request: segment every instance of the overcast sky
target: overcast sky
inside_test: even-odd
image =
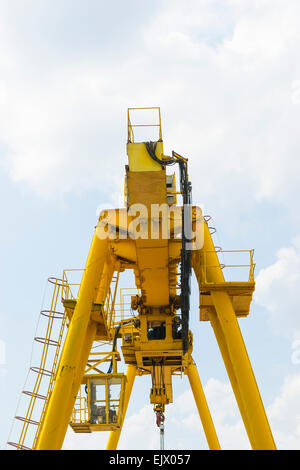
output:
[[[215,243],[225,249],[255,249],[256,275],[256,292],[250,316],[240,323],[278,447],[300,449],[300,315],[298,298],[300,275],[300,138],[299,133],[300,103],[300,3],[296,0],[155,0],[151,1],[53,0],[0,0],[0,186],[1,190],[0,273],[0,387],[1,445],[5,444],[29,364],[31,347],[46,280],[49,275],[60,276],[63,268],[84,266],[99,207],[122,205],[124,170],[126,162],[126,109],[131,106],[161,106],[165,154],[174,150],[189,158],[194,203],[203,206],[205,214],[211,215],[216,228]],[[246,448],[248,444],[210,325],[198,322],[198,301],[195,282],[192,303],[192,325],[196,340],[194,354],[223,448]],[[166,410],[166,444],[168,448],[207,448],[186,380],[174,380],[174,403]],[[159,436],[148,399],[150,383],[142,378],[134,392],[120,444],[121,448],[159,448]],[[104,448],[108,433],[78,436],[68,431],[65,448]]]

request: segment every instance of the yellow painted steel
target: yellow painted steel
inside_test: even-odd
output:
[[[110,432],[109,439],[107,445],[106,450],[113,450],[117,449],[117,447],[124,421],[128,405],[134,382],[137,373],[137,369],[135,365],[128,365],[127,368],[126,375],[127,381],[125,385],[123,412],[121,428],[118,430]]]
[[[157,127],[158,129],[158,142],[162,141],[162,137],[161,116],[160,107],[137,107],[133,108],[128,108],[127,112],[128,128],[128,142],[137,143],[135,140],[134,134],[134,130],[132,129],[139,127]],[[154,111],[155,109],[158,115],[158,123],[157,121],[150,123],[144,124],[146,123],[132,123],[131,120],[131,114],[134,110],[134,112],[139,111],[144,111],[147,110],[151,110]]]
[[[81,382],[84,388],[86,394],[84,406],[80,403],[80,397],[83,390],[80,389],[72,415],[72,419],[70,425],[75,433],[79,433],[83,432],[106,431],[113,431],[119,429],[122,422],[124,399],[126,376],[122,373],[118,373],[115,366],[112,373],[98,373],[97,367],[101,361],[85,369],[85,374]],[[116,395],[116,388],[118,388],[119,396]],[[89,373],[93,368],[95,372]],[[101,360],[105,363],[105,357]],[[94,390],[92,393],[92,386]]]
[[[97,327],[96,322],[91,322],[88,326],[86,334],[80,355],[80,359],[75,379],[72,386],[72,389],[69,400],[67,400],[66,406],[64,412],[64,418],[60,419],[61,425],[59,429],[56,434],[55,449],[61,449],[67,430],[74,405],[78,392],[88,359],[92,345],[96,335]]]
[[[131,172],[146,171],[157,171],[161,172],[161,165],[158,163],[150,159],[147,151],[145,147],[144,143],[127,143],[127,152],[129,164],[129,168]],[[162,159],[163,151],[163,143],[158,141],[156,152],[157,157]]]
[[[206,399],[195,363],[190,363],[187,367],[187,373],[191,387],[200,417],[206,437],[210,450],[220,450],[220,446],[216,431],[213,422]]]
[[[209,314],[209,319],[218,343],[219,348],[225,365],[228,376],[230,380],[235,397],[243,420],[245,424],[245,428],[251,445],[254,450],[256,447],[255,431],[253,429],[251,420],[249,420],[247,405],[243,402],[238,383],[232,363],[224,337],[218,318],[216,312],[214,312]]]
[[[225,363],[230,371],[231,383],[236,396],[240,397],[238,402],[244,423],[253,448],[256,449],[276,449],[275,443],[272,434],[250,362],[234,310],[228,293],[224,290],[212,290],[210,294],[214,303],[219,323],[219,329],[222,333],[222,341],[219,333],[218,336],[223,344],[221,351]],[[207,224],[205,224],[204,231],[204,245],[202,251],[205,251],[209,260],[206,274],[209,281],[216,284],[225,282],[221,267],[218,258]],[[201,251],[193,255],[193,267],[201,290],[201,276],[203,276],[201,260]]]
[[[76,380],[81,361],[81,354],[90,318],[93,303],[95,299],[96,291],[99,285],[107,254],[108,248],[108,239],[101,240],[95,233],[86,265],[85,270],[81,284],[77,303],[68,331],[53,390],[49,401],[40,435],[36,447],[38,450],[49,449],[57,449],[61,440],[60,429],[65,428],[65,423],[69,421],[76,397],[78,391],[78,380]],[[70,408],[70,415],[67,414]],[[75,391],[73,387],[77,387]]]
[[[17,446],[18,449],[23,449],[24,443],[32,417],[42,382],[43,377],[43,373],[47,359],[53,326],[55,319],[55,314],[62,286],[60,279],[52,279],[49,281],[53,286],[53,292],[46,330],[41,357],[40,365],[37,376],[31,396],[27,412],[24,418],[24,422]],[[58,358],[59,356],[61,343],[66,321],[66,316],[64,316],[62,322],[53,362],[48,387],[47,395],[49,395],[52,385],[53,385],[54,375],[56,371]],[[41,423],[38,423],[37,430],[33,442],[33,447],[34,449],[41,427]],[[46,405],[45,403],[42,410],[42,417],[43,417]]]
[[[69,423],[75,432],[88,432],[112,429],[107,445],[107,450],[115,450],[118,444],[136,375],[151,374],[152,384],[149,398],[157,414],[163,414],[166,406],[173,401],[172,375],[187,375],[192,390],[209,448],[218,450],[220,446],[196,366],[192,358],[193,342],[192,332],[188,330],[185,348],[182,339],[182,319],[178,312],[181,307],[181,287],[179,283],[182,243],[181,236],[182,208],[178,206],[170,208],[171,200],[176,204],[176,184],[174,174],[167,175],[165,162],[168,158],[170,165],[179,158],[184,163],[187,173],[187,159],[173,152],[171,159],[163,154],[160,108],[138,108],[142,110],[153,109],[158,111],[158,121],[151,124],[133,124],[128,109],[128,162],[125,181],[126,209],[106,210],[100,216],[80,285],[78,296],[71,291],[80,284],[68,281],[66,271],[60,284],[56,282],[50,311],[55,313],[60,291],[68,330],[59,361],[57,348],[47,397],[33,445],[36,450],[61,449]],[[275,444],[238,323],[237,317],[248,315],[255,285],[253,255],[250,250],[250,265],[238,264],[242,268],[249,267],[249,280],[227,283],[207,224],[200,209],[192,206],[192,226],[195,231],[196,223],[201,221],[197,242],[192,249],[192,266],[196,275],[199,287],[200,320],[210,321],[253,449],[276,449]],[[18,448],[26,448],[25,438],[31,419],[48,353],[48,345],[57,343],[51,339],[52,323],[49,319],[38,378],[25,417]],[[157,126],[159,137],[155,145],[135,141],[134,127]],[[103,400],[94,397],[89,384],[97,375],[104,380],[106,393],[106,420],[102,422]],[[120,303],[116,302],[119,274],[126,270],[133,271],[136,288],[120,289]],[[109,397],[108,382],[112,377],[122,382],[120,400]],[[123,359],[127,365],[126,382],[123,373],[117,373],[117,362],[122,359],[118,351],[118,339],[120,339]],[[109,420],[109,401],[113,400],[118,421]],[[163,233],[163,221],[166,208],[169,231],[167,238]],[[75,399],[79,400],[80,419],[76,420]],[[143,205],[138,216],[134,212],[135,205]],[[145,228],[137,235],[134,229],[139,225]],[[158,228],[158,237],[151,232],[154,225]],[[103,346],[109,348],[109,352],[96,349]],[[156,204],[155,216],[149,212]],[[89,396],[84,396],[86,383]],[[104,373],[106,362],[110,364]],[[58,338],[62,339],[62,329]]]
[[[246,406],[248,418],[245,422],[245,426],[250,425],[249,435],[254,429],[255,437],[255,450],[276,450],[275,444],[262,401],[260,395],[255,378],[243,340],[236,316],[229,297],[226,292],[212,292],[212,296],[231,360],[239,386],[241,397]]]

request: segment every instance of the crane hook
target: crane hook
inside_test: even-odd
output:
[[[164,425],[165,417],[162,411],[157,411],[156,414],[156,423],[160,430],[160,450],[164,450]]]

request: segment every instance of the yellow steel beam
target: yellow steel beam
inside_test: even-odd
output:
[[[216,291],[212,290],[211,294],[215,308],[218,321],[218,324],[213,322],[212,326],[217,333],[217,338],[225,365],[227,368],[231,382],[251,444],[253,449],[276,449],[275,443],[272,434],[261,398],[253,371],[234,310],[229,295],[224,291]],[[208,228],[206,222],[204,225],[204,242],[203,249],[206,253],[207,268],[206,273],[207,280],[210,282],[220,283],[225,281],[215,248]],[[203,274],[201,270],[201,251],[193,254],[193,268],[200,285]]]
[[[223,333],[217,316],[215,312],[210,312],[209,319],[219,346],[226,370],[231,383],[234,394],[242,417],[245,424],[245,428],[248,435],[249,440],[251,444],[252,448],[256,448],[256,444],[255,433],[252,427],[251,421],[248,416],[248,410],[244,403],[239,389],[239,385],[237,380],[233,366]]]
[[[110,431],[109,439],[107,445],[106,450],[116,450],[119,440],[123,425],[127,409],[129,401],[133,386],[137,371],[136,365],[128,365],[126,373],[126,378],[127,380],[125,386],[123,412],[120,429],[115,431]]]
[[[73,390],[73,383],[79,384],[80,382],[77,378],[78,372],[80,368],[81,356],[89,322],[93,303],[95,299],[96,291],[99,285],[108,251],[108,239],[101,240],[95,232],[82,280],[79,292],[78,299],[69,327],[63,350],[61,359],[52,393],[49,401],[40,435],[36,446],[37,450],[52,449],[59,449],[61,440],[60,429],[65,429],[66,422],[70,419],[71,411],[69,417],[67,411],[73,408],[78,390]]]
[[[109,255],[105,264],[97,293],[95,302],[98,303],[104,303],[106,298],[106,296],[111,284],[114,272],[115,264],[115,258],[110,257]]]
[[[211,293],[217,314],[236,378],[239,392],[247,410],[247,414],[244,420],[245,427],[248,428],[248,435],[255,434],[255,441],[252,445],[254,450],[276,450],[275,444],[255,378],[242,336],[238,323],[229,295],[224,292],[213,292]]]
[[[195,363],[190,363],[187,367],[187,373],[191,387],[200,417],[206,437],[210,450],[220,450],[220,445],[212,419],[206,399]]]
[[[91,322],[88,326],[86,335],[80,356],[80,360],[75,379],[73,383],[71,392],[69,398],[66,403],[65,414],[63,419],[61,419],[61,425],[57,433],[55,448],[59,449],[62,447],[69,423],[70,419],[74,406],[75,401],[81,384],[82,378],[85,372],[86,365],[88,360],[91,348],[96,335],[97,328],[97,324],[95,322]]]

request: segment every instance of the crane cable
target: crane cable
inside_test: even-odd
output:
[[[151,158],[163,167],[173,165],[177,162],[179,164],[180,176],[180,190],[183,199],[182,220],[182,238],[181,261],[181,277],[180,281],[181,287],[181,302],[182,332],[182,342],[183,352],[186,353],[188,349],[189,341],[189,324],[190,296],[191,290],[190,286],[191,272],[191,251],[187,246],[191,241],[191,188],[191,184],[188,179],[187,168],[187,160],[175,152],[172,152],[172,158],[161,160],[155,155],[157,142],[145,142],[146,148]],[[186,225],[187,220],[188,221],[187,228]]]
[[[117,341],[118,335],[120,331],[122,325],[126,325],[131,323],[131,320],[129,321],[118,324],[116,328],[115,327],[115,332],[113,341],[112,352],[115,352],[116,348]],[[109,368],[107,372],[108,374],[112,373],[113,369],[113,359],[112,357]]]
[[[158,388],[165,392],[164,371],[164,364],[162,359],[159,363],[155,363],[154,359],[152,359],[152,369],[151,373],[152,381],[152,389],[154,389],[156,394]],[[160,450],[164,450],[164,431],[165,433],[164,424],[165,420],[164,411],[164,407],[156,404],[154,409],[156,417],[156,424],[160,431]]]
[[[163,412],[161,411],[157,411],[156,414],[156,423],[160,431],[160,450],[164,450],[164,430],[165,432],[164,425],[165,417]]]

